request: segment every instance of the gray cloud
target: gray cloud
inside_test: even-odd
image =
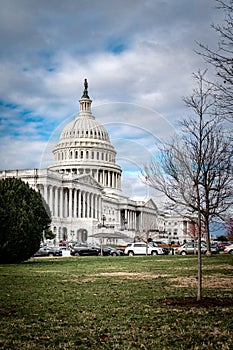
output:
[[[188,114],[182,101],[182,97],[191,93],[193,86],[191,75],[196,70],[205,66],[200,56],[194,53],[196,40],[215,46],[218,39],[210,27],[211,23],[220,21],[223,15],[216,10],[214,0],[119,0],[115,1],[103,0],[63,0],[1,0],[0,25],[0,72],[1,76],[0,93],[0,114],[1,118],[0,139],[1,150],[5,150],[0,167],[5,168],[7,164],[12,168],[34,166],[40,162],[40,156],[44,147],[46,156],[65,120],[79,111],[78,100],[82,93],[84,77],[89,79],[89,94],[93,101],[93,111],[97,119],[109,128],[111,138],[116,145],[123,166],[130,172],[135,163],[142,164],[140,154],[151,154],[155,151],[154,142],[155,138],[168,139],[176,127],[176,120]],[[134,147],[139,148],[137,160],[131,151]],[[51,133],[52,135],[49,145],[45,147]],[[138,192],[141,186],[138,182]]]

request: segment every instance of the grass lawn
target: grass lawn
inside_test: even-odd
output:
[[[15,350],[36,349],[129,349],[186,349],[233,349],[233,268],[233,256],[221,254],[210,257],[203,256],[203,303],[193,302],[197,292],[197,257],[170,256],[126,257],[81,257],[59,258],[37,258],[18,265],[0,265],[0,348]]]

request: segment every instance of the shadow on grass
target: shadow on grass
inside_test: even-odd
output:
[[[157,300],[158,303],[164,305],[171,306],[175,306],[187,308],[193,307],[200,308],[222,307],[227,307],[233,304],[233,298],[227,297],[229,298],[220,298],[208,297],[204,297],[199,301],[198,302],[196,297],[187,297],[181,298],[177,297],[179,298],[171,298],[161,299]]]

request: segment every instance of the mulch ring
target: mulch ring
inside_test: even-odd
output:
[[[229,297],[225,298],[203,297],[199,302],[196,297],[185,297],[181,298],[171,298],[161,299],[157,300],[158,303],[164,305],[181,307],[188,308],[193,307],[200,308],[221,307],[228,307],[233,305],[233,298]]]
[[[0,316],[9,316],[14,313],[16,312],[16,310],[12,308],[8,308],[0,307]]]

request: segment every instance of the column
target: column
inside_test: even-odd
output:
[[[68,188],[64,189],[64,217],[68,217],[68,189],[66,189]]]
[[[49,204],[48,201],[48,190],[47,185],[44,185],[44,194],[43,195],[45,200],[47,204]]]
[[[77,189],[74,189],[74,218],[77,218]]]
[[[88,191],[86,194],[86,217],[89,218],[90,210],[90,194]]]
[[[69,207],[68,217],[70,218],[74,215],[72,215],[72,188],[69,188],[69,199],[68,197],[69,204],[68,208]]]
[[[102,170],[101,173],[101,183],[104,187],[104,170]]]
[[[49,186],[49,206],[51,213],[52,217],[54,215],[53,210],[53,199],[52,190],[52,186]]]
[[[55,190],[55,199],[54,212],[54,216],[57,217],[58,217],[58,189],[56,186],[54,190]]]
[[[96,195],[92,194],[91,197],[91,218],[94,218],[95,217],[94,213],[95,215],[94,201],[94,196]]]
[[[81,190],[79,190],[78,193],[78,217],[81,218]]]
[[[93,218],[97,218],[97,196],[95,193],[94,197],[93,210]]]
[[[100,220],[101,220],[102,204],[102,201],[100,196],[99,196],[98,200],[98,204],[97,219]]]
[[[87,217],[88,212],[87,201],[87,192],[85,192],[84,195],[84,209],[85,207],[84,216],[86,219],[88,216]]]
[[[136,210],[134,213],[134,228],[136,231],[136,225],[137,227],[136,222],[136,218],[137,220],[136,215]]]
[[[119,183],[119,174],[117,174],[117,189],[119,189],[120,188]]]
[[[64,212],[63,213],[64,202],[63,204],[64,199],[63,192],[63,188],[60,188],[60,203],[59,201],[60,209],[60,217],[63,218]]]

